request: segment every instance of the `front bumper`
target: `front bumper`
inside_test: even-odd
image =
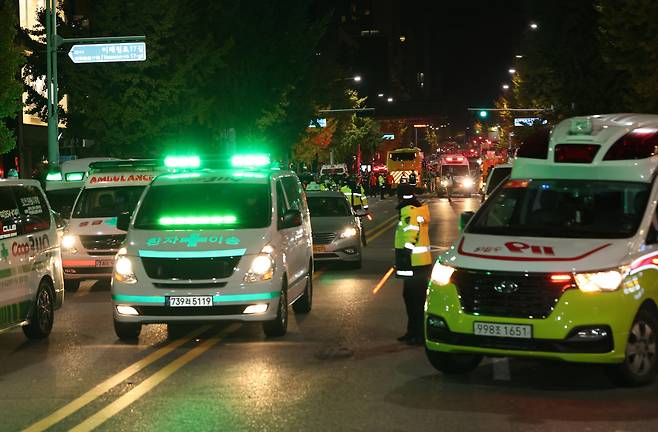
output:
[[[514,356],[553,359],[574,362],[601,363],[621,363],[624,359],[629,328],[642,301],[621,290],[603,293],[584,293],[574,288],[564,292],[548,317],[543,319],[516,318],[469,314],[463,311],[456,287],[452,284],[440,286],[431,281],[428,291],[425,317],[426,347],[431,350],[452,353],[475,353],[492,356]],[[532,339],[474,335],[475,322],[532,325]],[[605,337],[582,338],[574,337],[578,331],[592,328],[605,329]],[[437,320],[444,320],[444,328]]]
[[[80,253],[74,254],[68,254],[62,253],[62,260],[64,280],[102,279],[108,279],[112,277],[113,267],[115,258],[114,254],[110,255],[99,255],[97,256]]]
[[[338,261],[353,262],[361,260],[362,249],[361,244],[360,232],[352,238],[334,240],[331,244],[318,245],[314,245],[313,259],[317,262],[332,261]],[[317,250],[319,246],[322,250]]]

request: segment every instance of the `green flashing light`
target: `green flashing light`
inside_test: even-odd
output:
[[[201,174],[199,173],[179,173],[175,174],[171,174],[166,176],[166,178],[173,179],[180,179],[197,178],[201,176]]]
[[[165,166],[169,168],[198,168],[201,163],[199,156],[167,156],[164,161]]]
[[[261,173],[247,172],[236,172],[232,174],[234,177],[249,178],[265,178],[265,175]]]
[[[85,173],[83,172],[72,172],[70,173],[66,173],[65,176],[65,180],[68,181],[82,181],[84,177]]]
[[[232,166],[235,167],[262,167],[270,165],[271,162],[269,156],[261,154],[256,154],[252,155],[234,155],[231,160]]]
[[[479,112],[479,116],[482,118],[486,118],[488,116],[488,112],[484,110],[483,110]]]
[[[49,172],[46,177],[46,181],[62,181],[62,176],[61,172]]]
[[[163,217],[159,218],[159,224],[167,226],[194,225],[221,225],[234,224],[237,222],[237,218],[231,214],[226,216],[185,216]]]

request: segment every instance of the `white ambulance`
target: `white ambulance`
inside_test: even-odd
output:
[[[148,186],[130,222],[128,215],[119,216],[119,227],[128,230],[125,246],[118,254],[112,282],[112,299],[115,331],[121,339],[137,338],[143,324],[162,323],[229,321],[261,322],[266,336],[283,336],[287,330],[289,305],[298,313],[310,312],[312,304],[313,257],[310,217],[305,195],[297,176],[290,171],[270,169],[268,159],[263,156],[252,155],[233,158],[233,168],[160,175]]]
[[[654,379],[657,365],[658,331],[658,115],[610,114],[568,119],[557,125],[551,133],[536,134],[519,148],[509,180],[503,182],[472,217],[456,242],[435,264],[427,294],[426,313],[427,357],[436,368],[447,373],[467,372],[477,367],[483,356],[514,356],[608,365],[614,376],[626,385],[644,384]]]
[[[0,332],[20,326],[27,337],[36,339],[45,338],[50,334],[54,320],[54,311],[62,305],[64,296],[61,257],[56,230],[56,224],[46,199],[37,180],[0,180]]]
[[[125,237],[125,232],[116,228],[117,217],[122,213],[133,211],[145,187],[160,173],[166,170],[160,161],[144,160],[118,160],[92,163],[84,185],[76,201],[62,241],[62,251],[65,287],[70,291],[76,291],[81,281],[87,279],[111,279],[114,258]]]

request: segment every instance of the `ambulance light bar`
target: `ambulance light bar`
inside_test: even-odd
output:
[[[49,172],[46,177],[46,181],[62,181],[62,176],[61,172]]]
[[[184,216],[162,217],[158,220],[160,225],[170,226],[191,225],[221,225],[234,224],[237,222],[237,218],[232,215],[228,215],[224,216]]]
[[[264,167],[269,166],[271,163],[269,156],[264,154],[253,154],[249,155],[245,154],[246,155],[234,155],[231,159],[231,165],[234,167],[247,168],[252,167],[250,168]]]
[[[147,170],[151,170],[163,167],[162,161],[151,159],[129,159],[125,160],[100,161],[89,164],[88,174],[106,171],[128,171]]]
[[[65,180],[68,181],[82,181],[84,177],[85,173],[83,172],[71,172],[65,174]]]
[[[164,159],[164,163],[166,167],[171,168],[197,168],[201,165],[201,161],[199,156],[168,156]]]

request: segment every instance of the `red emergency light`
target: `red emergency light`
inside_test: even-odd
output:
[[[444,159],[448,162],[462,162],[464,161],[464,157],[459,156],[457,157],[447,157]]]

